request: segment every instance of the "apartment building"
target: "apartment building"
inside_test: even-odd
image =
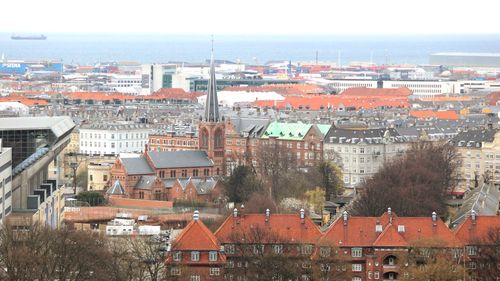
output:
[[[121,153],[136,153],[144,151],[145,147],[148,142],[148,137],[150,130],[149,126],[145,124],[140,124],[124,122],[125,123],[95,124],[85,125],[81,126],[79,134],[80,144],[79,152],[83,154],[96,155],[117,155]]]
[[[375,174],[383,165],[387,161],[395,157],[402,155],[409,145],[405,138],[392,128],[368,129],[356,130],[358,129],[344,129],[332,127],[326,135],[324,142],[324,159],[334,162],[342,168],[346,187],[356,187]]]

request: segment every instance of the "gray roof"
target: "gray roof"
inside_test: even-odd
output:
[[[135,188],[140,189],[151,189],[155,180],[156,180],[157,176],[153,175],[143,175],[145,176],[141,176],[140,180],[137,183],[135,187]]]
[[[191,180],[193,183],[197,191],[197,193],[202,195],[205,194],[209,194],[215,187],[218,181],[218,180],[212,177],[208,178],[192,178]]]
[[[81,126],[81,129],[103,130],[113,130],[117,131],[124,130],[133,130],[140,129],[149,130],[149,125],[130,122],[124,122],[120,123],[97,123],[85,124]]]
[[[152,170],[147,161],[142,155],[141,157],[125,158],[120,158],[120,160],[125,167],[125,169],[129,175],[141,175],[154,174],[153,170]]]
[[[163,181],[165,188],[172,188],[175,183],[178,180],[174,178],[171,179],[164,179]]]
[[[332,127],[327,134],[325,138],[325,143],[336,144],[356,144],[362,142],[369,144],[380,144],[386,138],[388,142],[395,143],[402,143],[407,141],[394,129],[390,128],[371,129],[361,130],[357,130],[336,128]]]
[[[160,169],[167,168],[178,168],[201,167],[209,167],[213,166],[213,162],[209,159],[207,153],[204,151],[149,151],[148,154],[155,167]]]
[[[473,210],[479,215],[489,216],[493,216],[497,214],[498,206],[499,203],[498,198],[500,195],[500,193],[495,185],[491,184],[483,184],[481,188],[477,188],[471,191],[465,196],[464,201],[462,205],[459,209],[457,213],[452,220],[452,225],[458,225],[462,223]]]
[[[493,129],[489,129],[487,130],[475,130],[465,131],[461,132],[450,141],[450,143],[456,146],[461,147],[471,147],[480,148],[483,142],[493,142],[495,135],[499,130]]]
[[[50,129],[57,138],[58,138],[70,131],[75,127],[75,125],[70,116],[59,116],[55,117],[22,117],[4,118],[0,118],[0,131],[15,130],[25,130],[46,129]]]
[[[237,132],[242,136],[249,136],[258,138],[263,134],[267,126],[270,122],[268,118],[264,119],[265,118],[247,118],[238,117],[229,119],[234,126]]]
[[[120,180],[116,180],[112,186],[106,191],[106,194],[115,195],[123,195],[125,194],[125,190],[124,189],[119,181]]]

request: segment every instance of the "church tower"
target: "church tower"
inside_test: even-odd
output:
[[[204,115],[203,115],[199,124],[199,149],[207,152],[208,156],[214,163],[213,175],[224,175],[225,171],[224,167],[225,161],[224,155],[225,149],[225,129],[224,118],[220,116],[216,85],[213,50],[212,46],[212,51],[210,65],[210,75],[208,83],[208,92],[205,107]]]

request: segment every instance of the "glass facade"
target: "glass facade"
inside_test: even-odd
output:
[[[46,147],[52,144],[56,141],[56,138],[52,131],[47,129],[36,129],[32,130],[16,130],[0,131],[0,137],[2,140],[2,145],[5,147],[12,147],[12,163],[13,167],[17,166],[17,165],[41,148]]]
[[[217,86],[217,91],[222,91],[224,88],[232,86],[257,86],[275,84],[299,84],[300,81],[296,80],[274,80],[252,79],[217,79],[216,88]],[[194,79],[190,81],[190,92],[208,92],[208,79]]]

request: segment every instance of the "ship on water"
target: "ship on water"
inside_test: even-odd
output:
[[[46,40],[47,38],[46,36],[42,34],[38,35],[19,35],[13,34],[12,36],[11,34],[11,39],[14,40]]]

